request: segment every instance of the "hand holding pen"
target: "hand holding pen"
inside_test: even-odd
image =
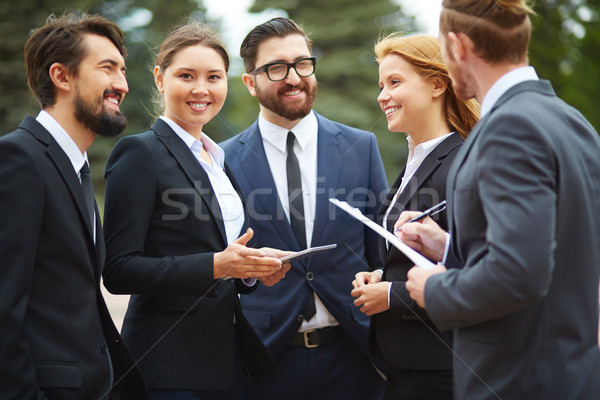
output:
[[[446,200],[434,206],[421,213],[417,213],[413,211],[404,211],[400,216],[394,227],[394,233],[400,240],[432,261],[440,262],[443,258],[448,238],[448,234],[433,220],[427,220],[422,223],[416,224],[409,224],[409,222],[415,222],[420,221],[428,216],[432,216],[438,214],[446,208]],[[409,219],[411,215],[413,218]]]
[[[405,224],[408,223],[417,222],[423,219],[428,216],[432,217],[433,216],[438,214],[446,209],[446,200],[443,200],[443,201],[433,206],[426,210],[422,213],[405,222]],[[402,227],[397,227],[394,232],[395,232],[399,231]]]

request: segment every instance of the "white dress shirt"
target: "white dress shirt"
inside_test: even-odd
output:
[[[307,247],[311,245],[315,214],[316,204],[317,172],[317,153],[318,123],[315,115],[312,111],[291,129],[295,136],[294,152],[299,161],[302,185]],[[289,223],[289,207],[286,164],[287,155],[286,148],[287,135],[289,130],[268,122],[261,114],[258,120],[258,124],[262,138],[263,145],[279,198]],[[303,321],[299,332],[326,326],[338,325],[338,323],[315,293],[316,314],[308,321]]]
[[[80,171],[84,164],[88,161],[87,152],[82,153],[78,146],[74,141],[62,127],[49,113],[44,110],[41,110],[35,119],[48,131],[68,157],[81,184]],[[96,231],[95,227],[96,221],[96,217],[94,212],[93,231],[93,240],[96,241]]]
[[[240,235],[244,222],[244,213],[243,204],[238,194],[224,170],[224,151],[203,132],[200,141],[187,132],[175,122],[165,116],[159,117],[170,126],[173,130],[185,143],[190,149],[207,174],[219,205],[223,219],[228,245],[236,240]],[[205,148],[212,160],[212,165],[201,158],[202,148]]]
[[[490,111],[501,96],[514,86],[525,81],[532,80],[540,80],[533,66],[526,66],[524,67],[517,68],[505,74],[494,83],[485,95],[481,105],[481,119]],[[449,249],[450,235],[447,234],[444,256],[441,263],[445,265],[447,258]]]

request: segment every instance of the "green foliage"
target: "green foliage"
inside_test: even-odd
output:
[[[579,110],[590,121],[598,132],[600,128],[600,114],[599,110],[600,94],[597,88],[600,77],[600,30],[598,26],[600,18],[600,0],[538,0],[533,7],[537,15],[533,17],[533,31],[530,47],[530,62],[536,69],[540,77],[551,81],[559,97]]]
[[[268,9],[279,9],[302,25],[313,40],[315,54],[318,58],[317,73],[319,91],[314,109],[327,117],[346,124],[375,132],[377,136],[389,179],[397,175],[406,159],[406,142],[402,134],[388,132],[386,120],[376,101],[378,93],[378,72],[372,49],[378,37],[394,31],[414,32],[414,21],[404,16],[401,7],[392,0],[283,0],[256,0],[250,11],[257,12]],[[66,9],[99,13],[119,24],[125,32],[128,50],[127,65],[130,91],[121,107],[129,122],[125,135],[137,133],[147,129],[154,119],[152,97],[154,87],[152,73],[154,51],[168,30],[190,18],[207,21],[202,1],[188,0],[169,2],[158,0],[121,0],[98,2],[91,0],[21,0],[17,2],[1,2],[0,10],[0,89],[4,95],[0,97],[0,135],[13,130],[27,114],[36,115],[40,107],[27,88],[23,57],[23,48],[31,29],[42,25],[50,13],[62,14]],[[541,77],[552,81],[558,95],[580,110],[598,130],[600,126],[600,93],[596,88],[600,78],[600,32],[598,28],[600,0],[538,0],[534,7],[538,15],[533,18],[534,27],[529,57]],[[239,76],[230,76],[228,98],[221,113],[204,128],[205,132],[217,142],[233,136],[250,125],[258,115],[258,103],[248,92]],[[104,186],[103,173],[104,163],[116,139],[98,138],[89,150],[95,187],[101,201]],[[229,49],[231,56],[238,53],[239,42]]]
[[[121,108],[128,119],[128,126],[123,135],[138,133],[147,129],[154,119],[153,115],[152,96],[154,84],[151,70],[155,48],[164,38],[167,31],[177,25],[185,22],[190,17],[200,20],[205,20],[204,10],[196,0],[182,0],[175,2],[166,2],[157,0],[143,1],[128,0],[99,2],[91,0],[46,1],[34,0],[21,0],[17,2],[4,2],[0,4],[0,35],[3,39],[0,43],[0,88],[4,96],[0,96],[0,117],[1,135],[14,130],[26,114],[34,116],[39,112],[39,105],[27,87],[24,64],[23,48],[31,30],[44,24],[50,14],[62,15],[66,10],[100,14],[113,21],[117,22],[125,33],[128,56],[126,60],[129,89]],[[88,151],[94,184],[99,202],[103,198],[104,188],[103,170],[107,157],[118,138],[111,139],[98,137]]]

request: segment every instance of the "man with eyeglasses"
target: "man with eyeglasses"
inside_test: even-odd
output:
[[[240,52],[247,72],[242,78],[249,91],[260,103],[260,116],[249,128],[222,144],[228,166],[238,180],[246,199],[250,224],[255,232],[253,244],[295,251],[336,242],[337,248],[295,261],[285,278],[273,287],[260,286],[251,296],[242,296],[243,311],[274,357],[279,368],[275,375],[248,382],[247,399],[381,399],[385,383],[373,365],[385,370],[381,359],[369,359],[367,348],[368,318],[353,305],[350,283],[356,273],[367,268],[378,269],[381,265],[377,250],[377,238],[375,234],[331,205],[328,200],[331,196],[347,201],[373,217],[380,205],[381,194],[387,191],[387,183],[375,136],[371,133],[346,126],[323,117],[311,109],[317,92],[317,81],[314,75],[316,60],[311,53],[311,42],[299,25],[286,18],[275,18],[254,28],[243,41]]]

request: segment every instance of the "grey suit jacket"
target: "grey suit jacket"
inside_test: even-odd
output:
[[[597,341],[598,323],[598,288],[600,265],[600,142],[596,132],[580,113],[557,98],[548,81],[527,81],[510,88],[477,125],[456,158],[448,177],[449,225],[452,236],[451,253],[463,268],[432,276],[426,285],[425,300],[429,315],[440,330],[454,328],[456,399],[597,399],[600,394],[600,354]]]

